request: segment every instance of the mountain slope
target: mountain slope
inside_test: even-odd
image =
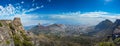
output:
[[[95,26],[93,31],[88,33],[91,35],[95,35],[93,36],[103,38],[108,36],[112,34],[112,32],[113,22],[107,19],[101,22],[97,25]]]
[[[105,30],[109,28],[111,25],[112,27],[113,22],[111,22],[111,21],[107,19],[101,22],[97,25],[96,24],[95,28],[97,31],[101,30]]]
[[[58,24],[54,24],[46,26],[43,26],[39,24],[39,25],[34,26],[34,27],[27,31],[30,31],[34,33],[35,34],[42,34],[40,33],[45,34],[49,34],[60,35],[64,35],[65,37],[65,35],[69,36],[74,35],[78,35],[90,32],[93,28],[92,26],[88,26],[76,25],[70,25]]]
[[[113,30],[112,28],[113,31],[113,34],[119,34],[120,32],[120,19],[117,19],[114,24],[113,26]]]
[[[13,20],[0,20],[0,46],[33,46],[34,44],[34,40],[31,40],[36,38],[31,37],[34,35],[32,33],[28,32],[25,31],[22,25],[20,18],[16,18]]]

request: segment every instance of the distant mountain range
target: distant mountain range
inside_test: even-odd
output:
[[[44,33],[47,34],[55,34],[59,35],[57,34],[62,35],[78,35],[86,33],[91,32],[92,29],[93,31],[94,26],[90,26],[82,25],[70,25],[58,24],[54,24],[46,26],[40,25],[41,24],[37,25],[27,31],[30,31],[36,34]]]
[[[57,34],[62,35],[78,35],[85,34],[94,36],[99,37],[103,37],[116,33],[120,33],[119,29],[120,27],[120,19],[118,19],[114,22],[111,21],[107,19],[101,22],[95,26],[80,25],[70,25],[58,24],[54,24],[46,26],[40,25],[40,24],[35,26],[28,30],[36,34],[44,33],[47,34],[55,34],[59,35]]]
[[[28,30],[34,27],[36,25],[32,25],[28,26],[23,26],[25,30]]]
[[[120,19],[118,19],[114,22],[111,21],[107,19],[103,21],[99,23],[99,24],[95,26],[94,30],[92,32],[88,32],[90,33],[91,36],[91,34],[97,37],[99,37],[104,38],[108,36],[112,36],[114,34],[120,34]]]

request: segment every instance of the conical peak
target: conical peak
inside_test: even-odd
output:
[[[19,17],[15,17],[14,20],[15,21],[16,20],[20,20],[20,18]]]
[[[108,19],[104,20],[106,21],[113,22]]]
[[[116,19],[116,20],[114,24],[116,25],[120,25],[120,19]]]
[[[115,23],[116,22],[120,22],[120,19],[116,19]]]

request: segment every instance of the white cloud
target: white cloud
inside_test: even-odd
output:
[[[104,5],[106,5],[114,0],[104,0]]]
[[[43,8],[44,6],[45,5],[41,5],[40,8]]]
[[[33,3],[35,0],[32,0]]]
[[[23,1],[20,3],[23,4],[25,2]]]
[[[113,0],[105,0],[105,2],[111,2]]]
[[[35,6],[34,2],[32,5],[33,6]]]
[[[47,0],[50,2],[51,2],[51,0]]]
[[[10,4],[6,7],[0,6],[0,16],[3,15],[12,15],[16,13],[16,11],[14,7],[12,7],[14,6]]]
[[[48,0],[48,2],[51,2],[51,0]]]
[[[37,25],[39,23],[43,25],[47,25],[46,24],[48,25],[56,23],[54,22],[56,21],[48,20],[24,20],[26,21],[22,21],[22,22],[24,26]]]
[[[33,11],[37,9],[39,9],[39,7],[35,7],[37,8],[32,8],[28,10],[24,10],[23,13],[23,14]]]
[[[33,22],[34,22],[35,25],[36,21],[33,21],[34,19],[38,18],[38,16],[33,14],[17,14],[14,16],[0,16],[1,18],[0,19],[10,19],[11,20],[15,18],[13,17],[20,17],[22,22],[24,26],[31,25],[33,25]]]
[[[2,5],[0,5],[0,19],[11,19],[12,20],[14,17],[20,17],[22,21],[22,22],[25,27],[26,25],[32,25],[32,24],[35,24],[35,22],[36,20],[34,21],[34,19],[37,19],[39,16],[35,15],[35,14],[26,14],[27,12],[30,12],[36,10],[42,7],[31,8],[28,10],[21,8],[21,5],[18,5],[19,3],[17,3],[18,6],[16,7],[11,4],[8,4],[9,5],[4,7]],[[34,22],[34,23],[33,22]],[[37,23],[37,22],[36,23]]]
[[[23,14],[36,10],[44,7],[44,5],[39,6],[41,7],[38,6],[34,8],[32,8],[28,10],[24,10],[23,13]]]
[[[116,19],[120,19],[120,14],[116,14],[105,12],[100,11],[98,12],[92,12],[80,13],[81,12],[68,13],[64,14],[66,13],[62,14],[56,15],[55,14],[50,17],[54,19],[67,20],[72,22],[73,21],[75,21],[77,23],[85,24],[94,25],[95,25],[102,21],[106,19],[110,19],[111,21],[115,21]]]

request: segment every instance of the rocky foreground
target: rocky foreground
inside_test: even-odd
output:
[[[37,46],[37,43],[35,43],[39,40],[35,39],[37,37],[35,35],[29,32],[26,32],[24,29],[20,20],[20,18],[14,18],[14,20],[0,20],[0,46],[33,46],[33,45]]]

